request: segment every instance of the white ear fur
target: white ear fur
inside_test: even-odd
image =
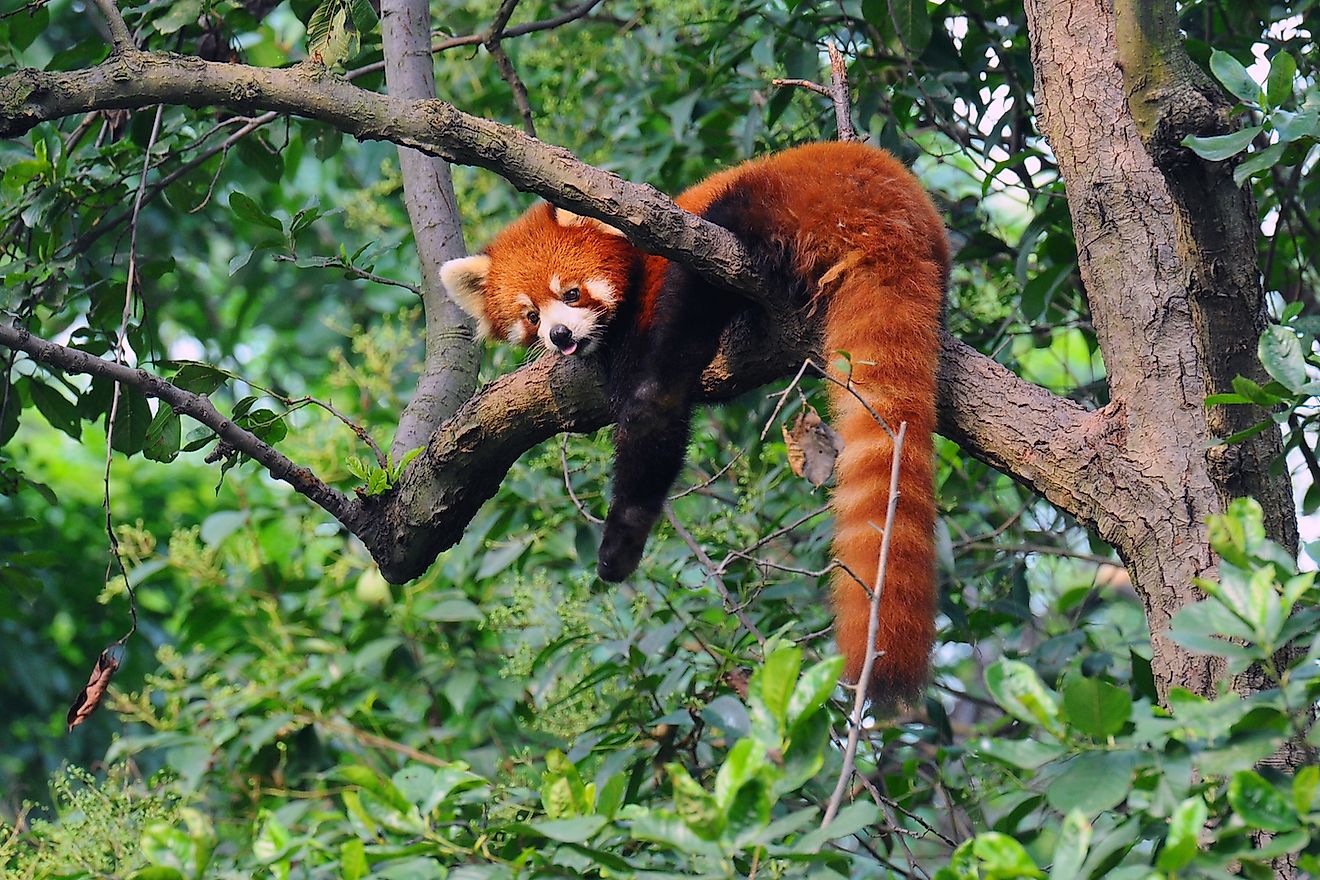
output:
[[[603,233],[620,237],[625,237],[623,232],[618,229],[599,220],[579,215],[562,208],[555,208],[555,219],[558,224],[565,227],[584,225],[593,226]]]
[[[476,320],[478,338],[489,337],[491,326],[485,310],[485,283],[491,264],[491,258],[483,253],[471,256],[449,260],[441,268],[441,280],[452,300]]]

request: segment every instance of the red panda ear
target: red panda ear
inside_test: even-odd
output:
[[[477,321],[477,338],[486,338],[490,335],[491,323],[485,308],[485,283],[491,264],[491,258],[483,253],[447,261],[441,268],[441,280],[452,300]]]
[[[613,236],[625,237],[622,231],[597,219],[579,215],[562,208],[555,208],[555,220],[561,226],[568,227],[585,225],[594,227],[600,231]]]

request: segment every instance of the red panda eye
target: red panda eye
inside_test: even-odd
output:
[[[572,304],[578,302],[580,298],[580,293],[579,288],[574,287],[565,291],[562,295],[562,301],[567,304]]]
[[[536,326],[539,322],[539,315],[536,311],[532,311],[527,313],[526,318],[531,325]]]

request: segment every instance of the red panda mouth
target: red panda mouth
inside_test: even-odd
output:
[[[571,356],[578,350],[578,344],[575,340],[567,346],[560,349],[561,353],[566,356]]]

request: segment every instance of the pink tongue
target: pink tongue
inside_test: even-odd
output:
[[[566,348],[561,349],[562,354],[566,355],[566,356],[574,354],[577,349],[578,345],[575,341]]]

